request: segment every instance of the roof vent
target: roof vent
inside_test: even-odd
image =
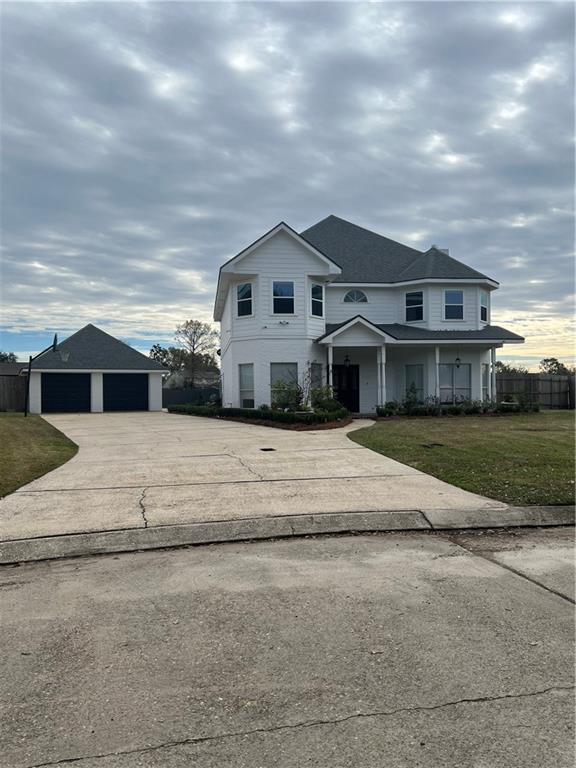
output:
[[[449,255],[449,249],[447,248],[442,248],[438,246],[435,244],[434,243],[431,247],[436,249],[437,250],[446,254],[447,255]]]

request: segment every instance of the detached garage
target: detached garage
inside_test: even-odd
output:
[[[165,371],[162,365],[94,326],[89,324],[33,361],[30,379],[30,413],[128,411],[158,411],[162,409],[162,375]]]

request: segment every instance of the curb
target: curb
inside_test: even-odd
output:
[[[432,531],[545,526],[565,526],[574,525],[575,506],[510,507],[458,510],[429,509],[292,515],[281,517],[253,518],[115,530],[99,532],[70,534],[0,542],[0,565],[93,555],[220,543],[326,534],[357,533],[396,531]]]

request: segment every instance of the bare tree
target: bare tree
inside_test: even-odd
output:
[[[218,339],[218,333],[210,324],[195,320],[189,320],[177,326],[174,339],[185,348],[188,354],[186,365],[190,386],[195,386],[195,380],[199,369],[206,365],[207,358],[213,358]]]

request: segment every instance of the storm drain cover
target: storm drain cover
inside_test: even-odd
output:
[[[277,449],[271,448],[260,448],[261,451],[267,452],[271,451],[275,451]]]

